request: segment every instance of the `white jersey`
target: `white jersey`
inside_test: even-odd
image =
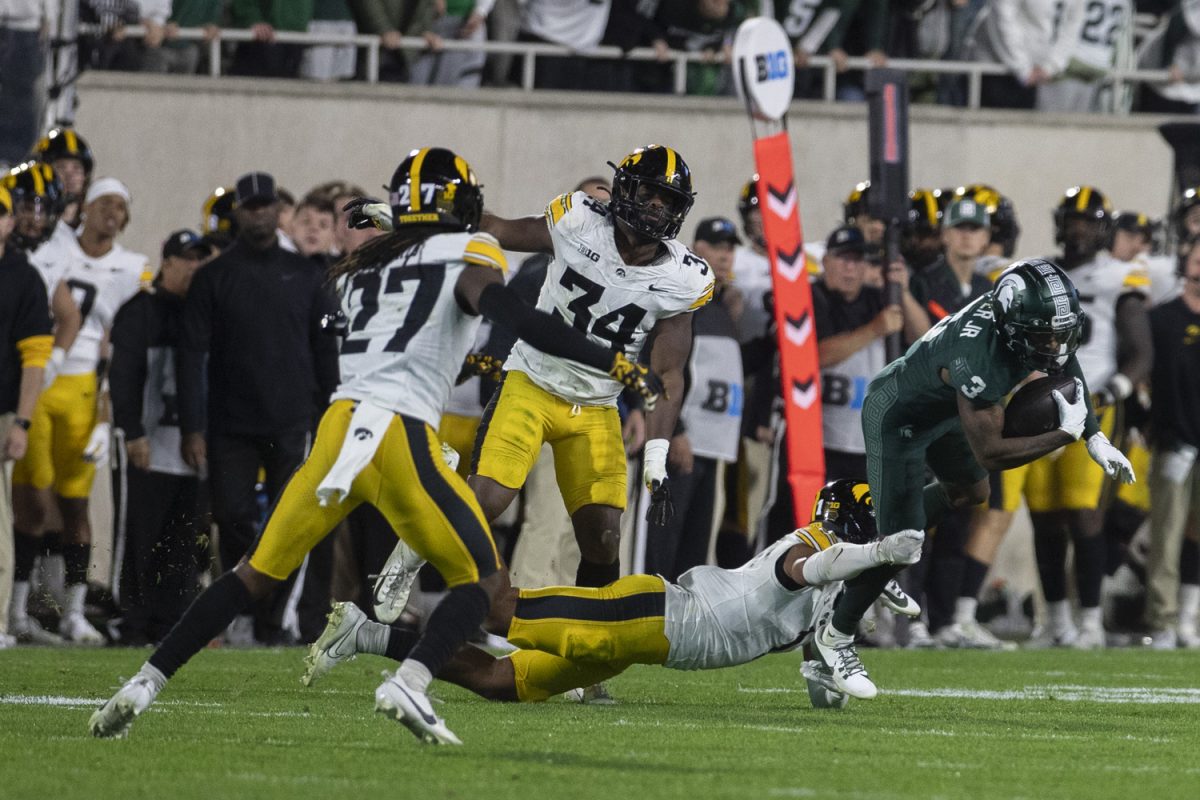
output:
[[[606,207],[579,191],[553,199],[545,212],[555,251],[535,307],[566,321],[597,343],[623,351],[631,361],[637,361],[648,334],[657,321],[702,307],[712,299],[715,277],[707,263],[674,240],[664,242],[666,254],[648,266],[630,266],[621,259],[614,241],[614,222]],[[545,354],[518,340],[506,362],[506,369],[525,372],[536,385],[571,403],[588,406],[613,406],[624,386],[604,372],[564,358]]]
[[[764,298],[772,289],[771,265],[767,255],[759,253],[749,246],[737,246],[734,253],[732,285],[742,294],[744,301],[744,311],[738,323],[739,339],[743,343],[765,335],[770,322],[770,316],[766,309]]]
[[[57,229],[51,239],[36,250],[30,259],[42,275],[51,297],[58,282],[65,282],[81,312],[82,326],[59,371],[63,375],[87,374],[96,370],[101,354],[101,344],[120,307],[151,281],[153,276],[147,256],[130,251],[115,243],[106,255],[99,257],[88,256],[80,247],[76,235],[67,228],[61,232]]]
[[[597,46],[603,37],[608,22],[611,0],[529,0],[523,11],[522,28],[541,39],[566,46],[581,53]]]
[[[676,584],[666,583],[664,632],[670,646],[665,666],[680,670],[721,668],[745,663],[773,651],[796,648],[815,626],[825,605],[830,605],[840,589],[841,581],[821,587],[786,588],[777,576],[777,562],[793,546],[801,543],[822,551],[837,541],[814,523],[783,537],[738,569],[728,570],[710,566],[700,566],[685,572]]]
[[[483,233],[438,234],[408,249],[381,269],[360,271],[338,281],[338,294],[350,326],[339,356],[341,382],[331,399],[368,400],[395,413],[419,419],[437,428],[456,378],[473,343],[482,318],[465,313],[455,298],[456,281],[468,265],[482,265],[504,271],[507,264],[494,237]]]
[[[1117,371],[1116,309],[1119,298],[1128,293],[1148,294],[1150,281],[1143,266],[1134,262],[1126,262],[1115,259],[1105,250],[1090,262],[1067,271],[1079,294],[1081,305],[1087,317],[1077,357],[1088,386],[1094,391],[1103,388]]]
[[[1156,306],[1175,298],[1182,290],[1182,282],[1178,273],[1178,256],[1154,255],[1152,256],[1140,256],[1133,261],[1145,269],[1149,277],[1150,283],[1149,293],[1151,305]]]
[[[1113,67],[1120,38],[1132,24],[1133,12],[1131,0],[1089,0],[1085,7],[1085,18],[1079,30],[1079,36],[1071,53],[1071,59],[1100,70],[1107,70]]]

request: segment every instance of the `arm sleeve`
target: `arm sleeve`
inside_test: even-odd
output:
[[[205,379],[206,362],[210,347],[213,306],[213,293],[211,264],[198,271],[190,287],[185,304],[182,335],[178,355],[177,386],[181,430],[184,434],[204,431],[206,406]]]
[[[37,271],[31,267],[26,270],[21,300],[16,310],[16,318],[13,322],[11,331],[13,339],[20,341],[31,337],[51,335],[53,330],[46,285]]]
[[[497,325],[511,329],[518,337],[537,349],[547,354],[572,360],[605,372],[612,368],[613,352],[591,341],[586,335],[554,317],[531,307],[521,301],[508,287],[498,283],[487,286],[479,297],[479,313]]]
[[[110,394],[114,426],[124,431],[127,440],[137,439],[145,435],[142,417],[144,391],[147,374],[147,354],[149,347],[149,334],[146,313],[146,303],[137,298],[118,311],[111,332],[112,354],[109,373]]]

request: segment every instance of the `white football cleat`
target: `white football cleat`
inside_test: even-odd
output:
[[[897,581],[893,579],[888,581],[880,596],[880,601],[890,610],[894,613],[910,617],[918,617],[922,611],[919,604],[901,588]]]
[[[878,693],[878,689],[871,680],[855,649],[853,637],[836,633],[830,623],[819,629],[813,639],[813,643],[824,661],[831,669],[834,681],[839,691],[860,699],[873,699]]]
[[[1105,630],[1099,626],[1090,626],[1084,625],[1079,628],[1078,634],[1074,640],[1070,645],[1073,649],[1082,650],[1091,650],[1104,649],[1106,645]]]
[[[809,697],[813,707],[818,709],[835,708],[844,708],[848,702],[850,696],[839,691],[833,678],[831,669],[822,662],[814,659],[802,662],[801,669],[801,674],[805,678]]]
[[[908,649],[934,649],[938,647],[938,643],[931,635],[926,624],[923,621],[917,620],[910,623],[908,627],[908,641],[906,647]]]
[[[304,660],[306,667],[301,679],[303,685],[310,686],[340,663],[354,659],[357,655],[356,640],[357,632],[367,620],[365,613],[352,602],[336,602],[327,618],[327,625],[316,641],[311,645],[308,653]]]
[[[137,674],[125,683],[104,705],[94,712],[89,721],[89,729],[93,736],[100,738],[123,738],[127,736],[133,720],[150,706],[158,692],[149,678]]]
[[[1001,650],[1005,651],[1017,649],[1015,643],[1001,640],[975,621],[966,623],[954,623],[941,628],[935,637],[938,643],[949,648],[966,649]]]
[[[400,617],[407,605],[409,596],[420,569],[427,562],[404,541],[400,539],[384,565],[374,584],[373,605],[376,618],[386,624],[392,624]]]
[[[58,631],[65,642],[90,646],[100,646],[106,644],[106,638],[80,613],[66,613],[60,620]]]
[[[1033,631],[1030,639],[1025,646],[1030,649],[1041,649],[1063,647],[1072,647],[1081,634],[1072,622],[1065,625],[1057,626],[1050,624],[1040,626]]]
[[[10,617],[9,633],[21,644],[49,645],[56,646],[64,644],[62,637],[52,632],[45,630],[35,618],[27,616],[14,617]]]
[[[375,693],[375,710],[405,726],[421,741],[430,744],[443,744],[462,745],[461,740],[445,726],[444,721],[435,715],[429,699],[426,694],[411,687],[396,673],[378,687]]]

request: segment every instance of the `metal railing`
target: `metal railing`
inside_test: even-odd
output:
[[[445,39],[442,46],[445,52],[476,52],[522,57],[521,89],[532,92],[535,84],[536,59],[540,57],[567,57],[663,63],[654,48],[637,48],[627,51],[611,46],[600,46],[585,52],[578,52],[555,44],[493,41],[468,41]],[[995,63],[896,58],[887,60],[887,67],[910,72],[966,76],[967,82],[967,108],[978,109],[981,105],[983,76],[1008,74],[1004,66]],[[365,79],[367,83],[379,83],[382,40],[378,35],[359,34],[353,35],[275,31],[273,42],[311,46],[352,46],[366,52]],[[201,42],[207,48],[208,74],[212,77],[221,77],[221,47],[224,42],[249,42],[257,40],[252,31],[245,29],[220,29],[212,39],[205,42],[205,30],[200,28],[181,28],[176,40]],[[1153,70],[1113,68],[1100,81],[1120,93],[1130,84],[1166,84],[1169,78],[1167,70]],[[673,94],[686,95],[688,65],[693,63],[716,64],[711,54],[671,50],[667,62],[673,66]],[[808,59],[807,68],[822,70],[822,98],[827,101],[836,100],[837,73],[835,62],[828,56],[814,55]],[[423,37],[401,37],[399,50],[421,52],[430,50],[428,42]],[[869,70],[874,66],[864,57],[850,57],[846,63],[850,70]],[[124,36],[131,38],[143,38],[146,29],[141,25],[124,27]],[[96,26],[81,26],[81,33],[100,33]],[[1128,113],[1128,107],[1118,109],[1117,113]]]

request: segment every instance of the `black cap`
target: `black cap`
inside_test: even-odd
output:
[[[259,172],[250,172],[237,179],[235,194],[237,205],[262,204],[273,202],[277,200],[276,187],[274,179],[270,174]]]
[[[862,232],[856,227],[850,226],[843,226],[834,230],[827,239],[826,246],[827,253],[838,254],[844,252],[856,252],[864,255],[869,249]]]
[[[181,229],[170,234],[164,242],[162,248],[162,258],[181,256],[192,250],[202,250],[207,251],[211,248],[211,244],[194,231],[187,229]]]
[[[732,243],[741,245],[741,241],[734,223],[729,219],[722,217],[710,217],[700,221],[695,229],[694,239],[712,244]]]

